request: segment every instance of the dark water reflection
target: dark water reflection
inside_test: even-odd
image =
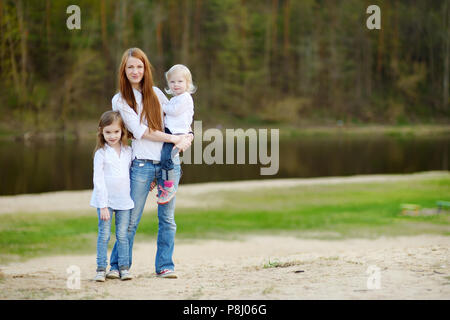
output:
[[[450,137],[416,138],[403,139],[384,137],[373,138],[337,137],[324,137],[322,138],[302,138],[280,141],[280,157],[278,174],[271,176],[260,176],[261,164],[249,165],[190,165],[184,164],[182,183],[191,183],[255,179],[288,178],[301,178],[325,176],[342,176],[360,174],[404,173],[433,170],[449,170],[449,151]],[[26,193],[36,193],[63,190],[79,190],[92,188],[92,152],[96,141],[59,141],[26,143],[7,141],[0,141],[1,178],[0,195],[6,195]]]

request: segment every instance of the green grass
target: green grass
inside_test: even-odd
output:
[[[383,236],[430,234],[450,235],[450,211],[439,215],[414,217],[401,215],[400,204],[405,203],[414,203],[426,208],[436,208],[436,200],[450,200],[450,176],[445,174],[438,178],[427,178],[402,182],[369,183],[304,186],[285,189],[264,189],[257,191],[208,194],[206,199],[221,199],[222,206],[216,208],[176,209],[177,239],[222,238],[234,238],[249,234],[288,234],[301,237],[338,238],[361,237],[371,238]],[[94,210],[91,214],[82,213],[8,214],[0,215],[0,260],[4,261],[53,254],[94,253],[96,248],[97,217]],[[138,231],[136,241],[155,239],[157,231],[157,223],[156,212],[144,212]],[[115,236],[111,236],[111,246]]]

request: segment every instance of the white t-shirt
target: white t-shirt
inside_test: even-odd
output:
[[[90,203],[91,207],[102,208],[107,207],[118,210],[126,210],[134,208],[134,203],[130,195],[130,182],[129,171],[132,159],[132,149],[128,146],[121,146],[120,157],[113,148],[106,144],[103,148],[98,149],[95,153],[94,157],[93,180],[94,187]]]
[[[191,96],[187,91],[185,93],[172,97],[168,102],[163,104],[162,107],[165,114],[165,126],[170,130],[172,134],[188,134],[191,130],[191,126],[193,119],[194,111],[194,107],[193,100]]]
[[[120,93],[117,93],[112,100],[112,109],[115,111],[119,111],[123,119],[128,130],[132,133],[135,138],[132,141],[133,158],[152,160],[160,161],[161,151],[163,142],[157,142],[141,138],[148,126],[145,116],[143,119],[143,123],[141,123],[140,118],[143,109],[142,100],[142,95],[138,90],[134,89],[133,90],[137,105],[137,113],[132,109],[122,97]],[[156,87],[152,87],[159,100],[161,106],[169,100],[167,98],[161,90]],[[164,117],[162,113],[160,117]]]

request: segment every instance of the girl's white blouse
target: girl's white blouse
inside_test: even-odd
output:
[[[105,146],[97,150],[94,156],[93,181],[94,186],[92,195],[90,205],[97,208],[103,208],[107,207],[118,210],[126,210],[134,208],[134,203],[130,195],[130,180],[129,171],[132,159],[132,149],[128,146],[121,146],[120,157],[113,148],[106,144]]]

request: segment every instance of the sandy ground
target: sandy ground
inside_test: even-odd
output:
[[[177,241],[174,257],[178,279],[160,279],[155,276],[153,264],[156,247],[155,243],[136,243],[132,271],[135,278],[129,281],[108,280],[104,283],[98,283],[91,280],[95,272],[95,255],[69,256],[59,256],[33,259],[23,263],[15,263],[1,267],[3,278],[0,283],[0,299],[205,299],[366,299],[450,299],[450,249],[448,237],[426,235],[410,237],[340,240],[336,241],[310,240],[284,236],[251,236],[239,240],[219,241],[214,240],[189,242]],[[67,285],[75,285],[66,270],[71,266],[80,267],[80,289],[69,289]],[[379,273],[379,289],[376,281],[372,281]]]
[[[42,257],[0,266],[0,299],[259,299],[450,299],[450,237],[430,235],[374,239],[322,240],[296,238],[292,236],[268,236],[244,235],[238,240],[176,240],[174,259],[179,279],[160,279],[154,275],[154,259],[156,251],[156,241],[135,243],[132,272],[134,279],[130,281],[108,280],[103,284],[92,281],[95,271],[95,254]],[[378,181],[424,178],[443,172],[411,175],[361,176],[342,178],[297,179],[227,183],[205,184],[181,186],[177,198],[177,206],[190,206],[194,198],[210,192],[240,188],[258,188],[289,184],[354,183]],[[10,197],[0,197],[1,212],[38,212],[51,210],[90,210],[85,201],[90,195],[89,190],[74,193],[66,192]],[[72,265],[80,270],[80,288],[68,288],[76,285],[75,275],[66,272]],[[152,201],[148,201],[148,210],[152,208]]]

